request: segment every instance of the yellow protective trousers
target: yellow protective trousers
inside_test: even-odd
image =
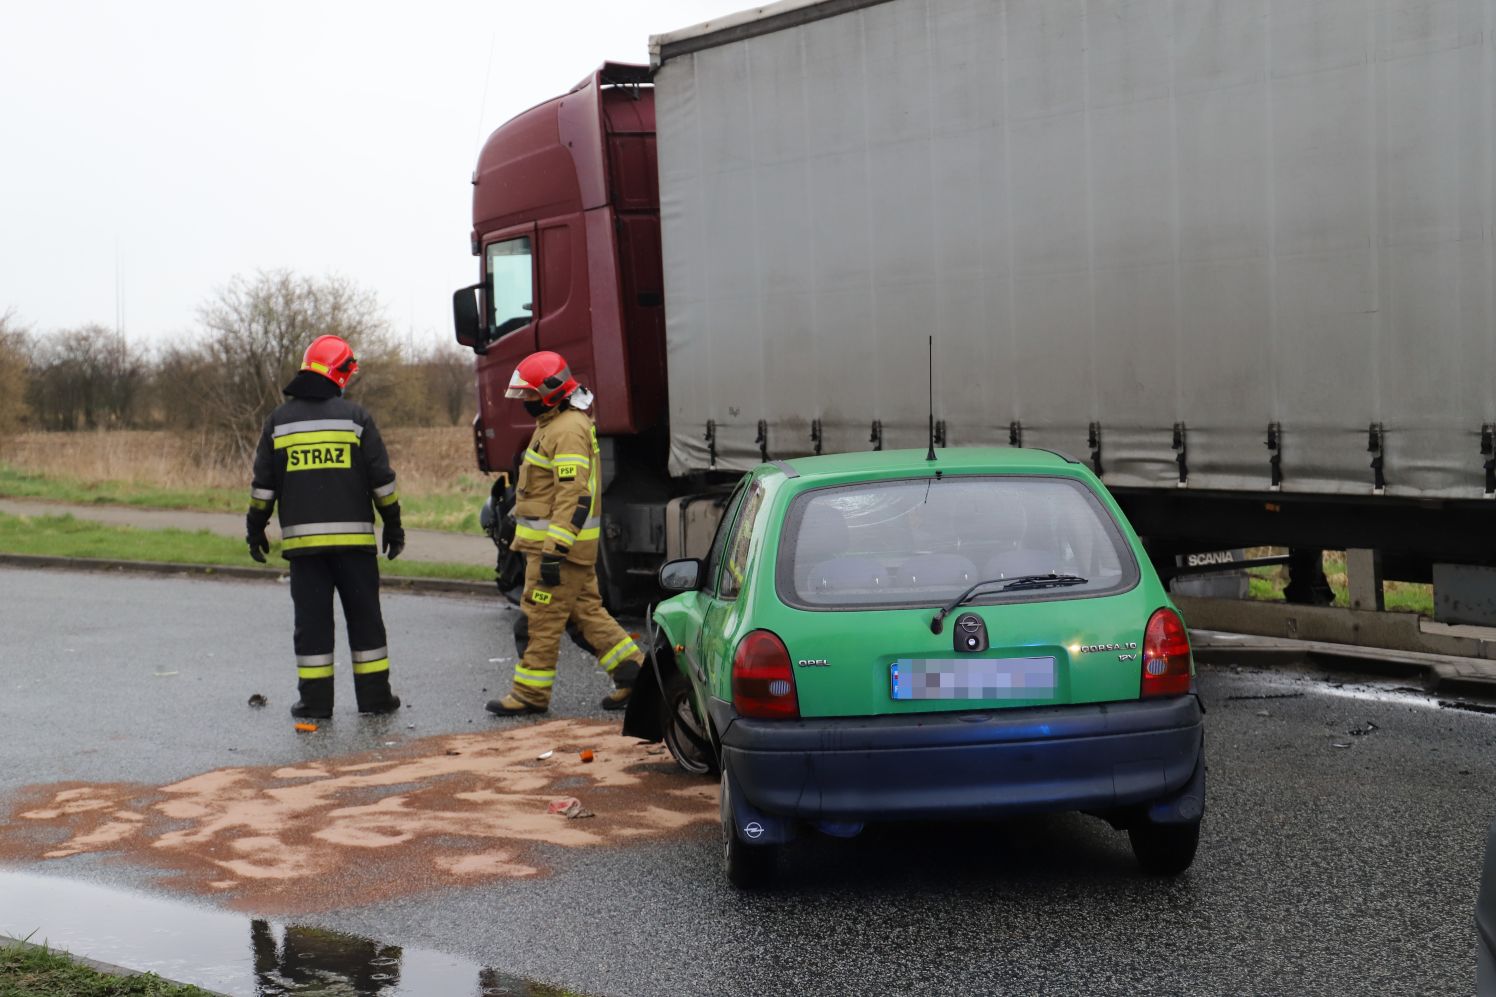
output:
[[[603,606],[594,565],[563,561],[560,565],[560,585],[547,586],[540,583],[540,557],[531,553],[527,557],[522,606],[528,627],[528,643],[515,670],[512,694],[520,701],[536,707],[549,707],[561,639],[569,622],[575,624],[584,639],[597,655],[599,665],[610,674],[626,660],[642,665],[644,656],[636,641],[612,617]]]

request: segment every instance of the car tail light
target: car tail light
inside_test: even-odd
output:
[[[798,701],[790,657],[784,644],[773,632],[756,629],[745,636],[736,648],[732,668],[733,703],[738,713],[747,717],[778,719],[799,718]]]
[[[1169,608],[1161,608],[1152,615],[1146,628],[1144,641],[1141,692],[1142,697],[1181,695],[1189,693],[1191,656],[1187,631],[1179,615]]]

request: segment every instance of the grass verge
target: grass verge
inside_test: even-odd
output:
[[[1383,607],[1389,611],[1414,613],[1426,616],[1433,616],[1433,588],[1428,584],[1394,581],[1384,581],[1383,586]],[[1249,597],[1256,600],[1283,601],[1283,592],[1288,580],[1288,569],[1281,567],[1249,568]],[[1333,606],[1344,608],[1349,606],[1348,582],[1345,555],[1338,551],[1326,551],[1323,556],[1323,569],[1334,595]],[[1258,556],[1263,553],[1280,553],[1274,549],[1249,551],[1249,556]]]
[[[213,487],[161,487],[135,480],[119,479],[92,480],[31,472],[0,463],[0,497],[39,500],[82,505],[109,505],[157,509],[243,513],[248,504],[248,484],[241,488]],[[458,490],[430,493],[401,491],[402,524],[407,528],[473,533],[479,531],[478,512],[488,494],[490,483],[477,475],[461,474],[451,483]]]
[[[6,553],[200,565],[254,566],[243,541],[203,531],[150,530],[101,524],[66,516],[22,517],[0,514],[0,552]],[[390,561],[382,557],[377,560],[383,576],[492,581],[493,575],[491,568],[438,562]],[[279,558],[279,545],[272,546],[269,567],[284,569],[285,562]]]
[[[153,974],[125,977],[105,973],[75,962],[71,958],[42,946],[8,944],[0,948],[0,997],[210,997],[209,992],[193,986],[170,983]]]

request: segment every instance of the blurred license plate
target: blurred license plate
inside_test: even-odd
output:
[[[950,700],[1037,699],[1052,698],[1055,693],[1055,659],[1051,657],[997,659],[900,659],[891,665],[892,698],[896,700]]]

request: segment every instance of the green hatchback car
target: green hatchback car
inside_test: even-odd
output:
[[[854,453],[769,462],[747,474],[730,497],[707,559],[670,561],[660,571],[661,587],[676,594],[654,608],[653,670],[661,695],[635,691],[623,731],[665,743],[688,772],[720,775],[723,852],[728,877],[739,887],[758,885],[774,875],[778,850],[806,827],[850,837],[870,821],[991,817],[1078,809],[1126,830],[1142,869],[1171,876],[1186,869],[1194,859],[1204,807],[1203,717],[1186,629],[1120,509],[1095,474],[1076,460],[1043,449],[942,449],[933,462],[923,450]]]

